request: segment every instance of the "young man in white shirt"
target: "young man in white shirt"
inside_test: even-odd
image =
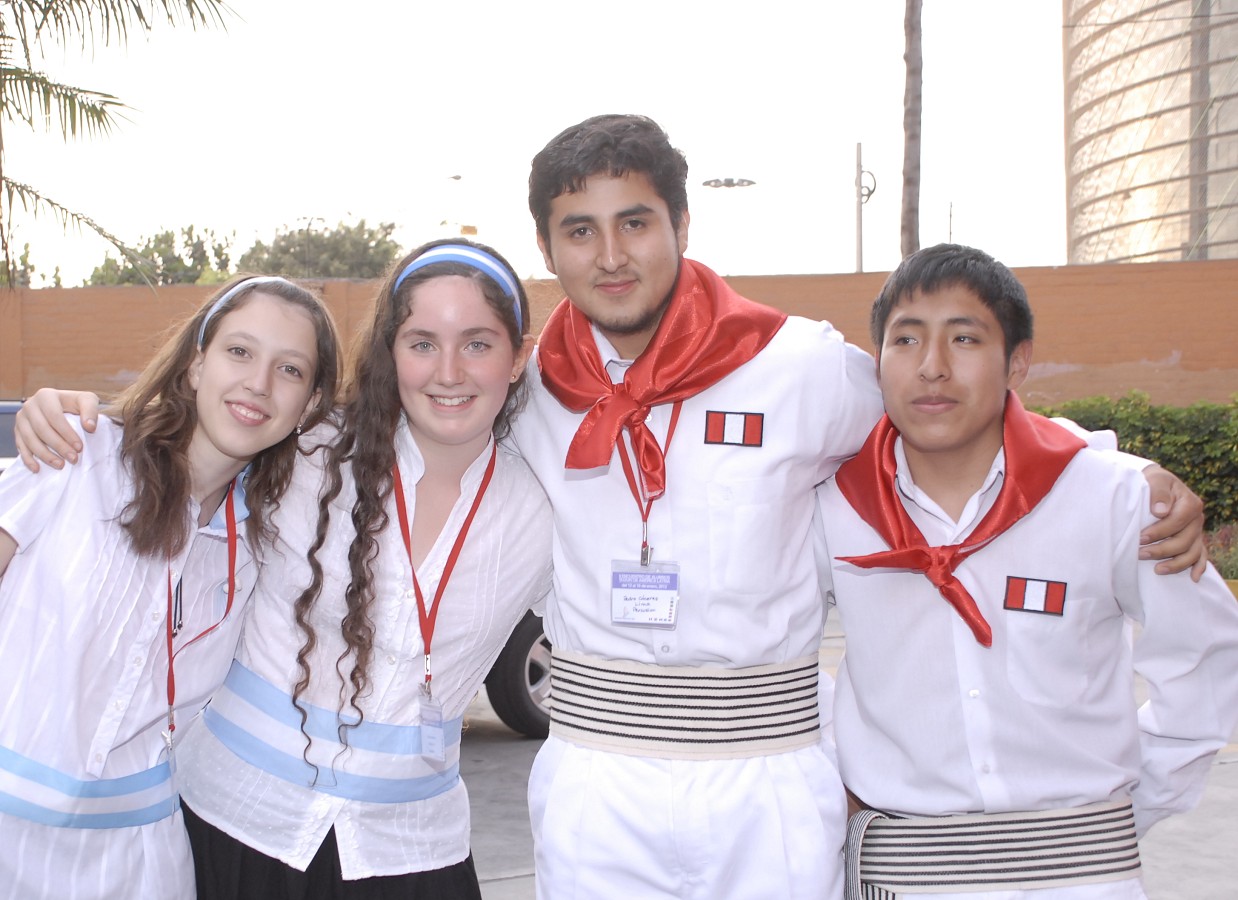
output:
[[[1023,288],[1006,267],[975,249],[941,244],[910,256],[891,276],[873,308],[872,329],[886,414],[860,451],[819,493],[829,563],[823,567],[849,643],[836,684],[835,729],[842,777],[861,809],[852,819],[847,891],[866,897],[1024,896],[1038,900],[1141,899],[1137,837],[1157,820],[1198,802],[1211,758],[1238,721],[1238,605],[1212,568],[1197,585],[1185,573],[1162,578],[1138,558],[1140,527],[1149,520],[1146,482],[1133,468],[1088,448],[1067,429],[1024,410],[1014,392],[1027,374],[1032,352],[1032,317]],[[1135,672],[1148,681],[1149,701],[1135,709]]]

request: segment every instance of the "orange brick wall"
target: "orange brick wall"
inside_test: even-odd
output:
[[[1238,261],[1215,261],[1019,269],[1016,273],[1027,287],[1036,316],[1035,365],[1022,393],[1027,402],[1041,404],[1094,395],[1122,396],[1132,390],[1146,391],[1155,403],[1186,405],[1201,400],[1225,403],[1238,394]],[[173,323],[192,312],[210,291],[204,287],[178,286],[152,290],[146,287],[21,290],[0,294],[0,397],[21,397],[46,384],[112,393],[127,385]],[[750,276],[727,279],[743,294],[795,314],[828,319],[854,342],[870,349],[867,324],[869,305],[884,280],[884,272],[853,275]],[[330,281],[319,284],[345,335],[351,337],[364,321],[376,282]],[[529,282],[535,329],[539,329],[561,294],[555,281]]]

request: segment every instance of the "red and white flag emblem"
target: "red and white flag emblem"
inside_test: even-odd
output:
[[[763,436],[763,413],[745,413],[709,411],[706,415],[705,443],[757,447],[762,446]]]
[[[1063,615],[1067,583],[1008,576],[1004,606],[1007,610],[1019,610],[1060,616]]]

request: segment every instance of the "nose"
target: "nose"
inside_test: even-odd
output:
[[[454,385],[463,382],[463,372],[458,354],[452,350],[445,350],[439,354],[438,361],[435,372],[437,381],[443,385]]]
[[[927,381],[935,381],[948,378],[950,372],[947,348],[943,341],[929,340],[923,344],[923,353],[920,360],[919,373],[921,379]]]
[[[597,267],[609,273],[616,272],[626,264],[628,260],[624,243],[620,234],[614,232],[602,233],[598,250]]]
[[[255,366],[251,371],[245,382],[247,390],[256,396],[264,397],[270,395],[273,374],[270,368],[266,366]]]

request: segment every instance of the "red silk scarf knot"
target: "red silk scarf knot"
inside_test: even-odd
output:
[[[623,383],[612,383],[596,345],[587,316],[565,299],[555,308],[539,338],[538,361],[544,385],[566,408],[585,414],[569,446],[565,466],[571,470],[607,466],[624,429],[628,430],[648,500],[657,499],[665,490],[665,461],[662,449],[645,423],[652,406],[674,403],[702,392],[756,356],[770,341],[785,321],[785,314],[743,298],[714,272],[698,262],[682,259],[674,294],[649,345],[626,370]]]

